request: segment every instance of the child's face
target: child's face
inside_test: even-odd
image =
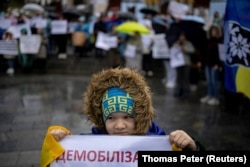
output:
[[[131,116],[128,115],[128,114],[120,112],[116,112],[118,113],[112,113],[107,119],[105,123],[106,129],[108,133],[108,134],[113,135],[130,135],[134,134],[135,124],[135,119]]]

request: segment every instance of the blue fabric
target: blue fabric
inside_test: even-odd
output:
[[[128,93],[121,89],[117,87],[113,87],[111,88],[110,88],[104,93],[102,101],[102,106],[103,118],[104,122],[106,121],[110,114],[117,112],[123,112],[125,113],[133,116],[134,115],[133,110],[134,105],[134,101],[130,95]]]
[[[163,129],[162,129],[154,122],[152,122],[152,125],[149,129],[146,135],[166,135],[166,134]],[[103,131],[95,127],[93,127],[92,130],[92,134],[105,135],[108,134]]]
[[[249,69],[249,76],[250,74],[250,58],[249,45],[250,35],[250,30],[249,32],[250,26],[250,5],[249,0],[227,0],[225,16],[224,21],[224,33],[225,53],[226,57],[224,74],[225,80],[225,89],[232,93],[237,93],[237,87],[235,79],[237,78],[238,72],[238,68],[243,66]],[[245,78],[240,78],[241,82]],[[248,82],[246,78],[244,82]],[[244,91],[241,93],[245,93]],[[249,90],[244,90],[247,91]]]

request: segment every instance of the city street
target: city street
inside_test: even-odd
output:
[[[85,116],[81,113],[82,109],[82,96],[91,77],[91,74],[100,70],[106,67],[107,62],[105,57],[101,58],[91,57],[76,58],[71,56],[64,60],[60,60],[55,56],[50,56],[47,62],[47,74],[41,74],[32,73],[24,74],[19,69],[13,77],[6,76],[5,71],[1,71],[0,78],[0,167],[39,167],[40,152],[42,144],[47,128],[51,125],[62,125],[71,130],[72,134],[78,134],[86,132],[90,132],[91,124],[87,121]],[[167,133],[177,129],[183,129],[203,144],[207,150],[250,150],[249,142],[250,140],[250,116],[249,112],[231,113],[224,110],[223,103],[219,106],[211,106],[200,104],[199,99],[206,94],[206,85],[203,79],[199,84],[197,92],[193,92],[188,99],[176,98],[173,95],[173,91],[165,88],[162,81],[164,75],[163,71],[163,67],[160,62],[156,62],[155,76],[146,79],[151,88],[153,95],[153,104],[156,110],[156,115],[155,120]]]

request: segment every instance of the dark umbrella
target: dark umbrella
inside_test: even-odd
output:
[[[159,13],[159,12],[154,9],[146,7],[141,9],[140,8],[140,12],[144,14],[150,15],[154,15],[153,16]]]
[[[73,9],[64,9],[63,11],[63,15],[64,17],[69,19],[72,18],[77,18],[81,16],[81,13],[76,10],[77,9],[71,8]]]
[[[133,13],[129,12],[121,12],[123,13],[119,13],[119,18],[125,20],[135,20],[135,15]]]

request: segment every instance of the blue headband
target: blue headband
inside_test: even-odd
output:
[[[134,116],[133,110],[134,106],[134,101],[131,96],[122,89],[121,89],[117,87],[114,87],[110,88],[104,93],[102,101],[102,105],[103,117],[105,123],[110,114],[117,112],[121,112]]]

